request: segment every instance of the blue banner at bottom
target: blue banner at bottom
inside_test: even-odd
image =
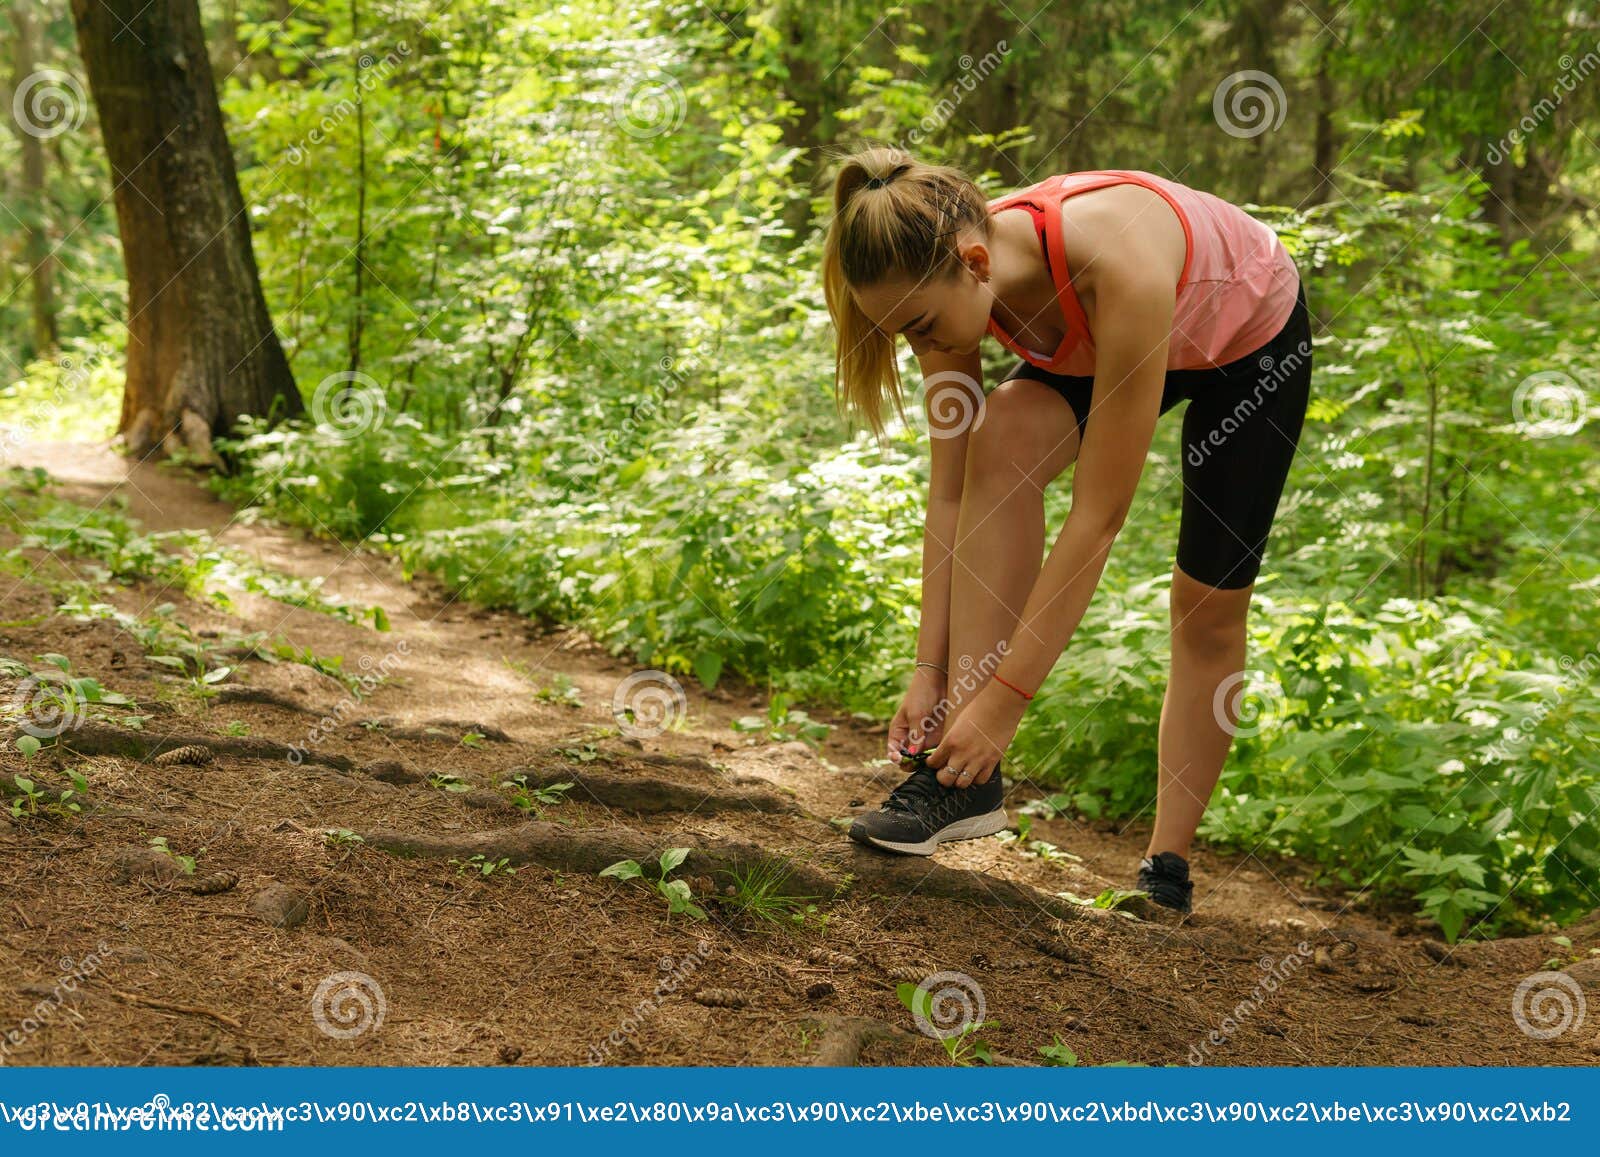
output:
[[[112,1144],[122,1151],[342,1150],[365,1144],[429,1147],[471,1140],[544,1146],[693,1145],[698,1154],[761,1148],[764,1155],[844,1142],[889,1144],[1184,1143],[1188,1145],[1293,1144],[1295,1152],[1414,1151],[1419,1144],[1587,1144],[1600,1140],[1600,1071],[1592,1068],[1162,1068],[768,1068],[764,1069],[507,1067],[487,1069],[108,1069],[6,1069],[0,1079],[0,1153],[41,1146],[63,1151]]]

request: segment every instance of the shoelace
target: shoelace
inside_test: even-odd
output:
[[[936,772],[922,763],[913,770],[906,780],[893,789],[884,804],[884,808],[914,814],[918,811],[918,803],[932,807],[946,791],[937,781]]]

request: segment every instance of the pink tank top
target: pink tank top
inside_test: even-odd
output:
[[[1068,197],[1111,185],[1133,183],[1162,195],[1178,216],[1187,239],[1186,257],[1177,285],[1176,306],[1166,368],[1195,369],[1227,364],[1252,352],[1278,333],[1295,306],[1300,277],[1292,259],[1271,228],[1218,197],[1146,172],[1131,170],[1093,170],[1056,175],[988,202],[991,213],[1018,206],[1030,209],[1039,225],[1042,246],[1067,326],[1059,348],[1049,355],[1026,349],[1010,338],[991,315],[988,332],[1023,359],[1052,372],[1073,376],[1094,375],[1094,342],[1070,279],[1062,237],[1060,203]]]

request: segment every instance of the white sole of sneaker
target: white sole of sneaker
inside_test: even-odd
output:
[[[921,855],[931,855],[940,843],[957,840],[979,838],[995,834],[1009,826],[1008,817],[1004,807],[983,815],[970,817],[951,824],[924,841],[913,843],[887,841],[869,836],[869,842],[884,849],[904,854]]]

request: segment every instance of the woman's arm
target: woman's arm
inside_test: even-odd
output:
[[[981,354],[930,353],[919,358],[925,389],[925,406],[930,434],[931,467],[924,529],[921,610],[917,659],[948,666],[951,583],[953,558],[966,462],[967,437],[983,398]]]
[[[1076,464],[1069,515],[1030,593],[998,676],[1030,692],[1043,682],[1075,632],[1101,576],[1112,545],[1129,512],[1157,422],[1164,389],[1168,346],[1174,317],[1176,279],[1151,243],[1124,235],[1114,259],[1104,258],[1096,265],[1093,326],[1097,353],[1089,422]]]

